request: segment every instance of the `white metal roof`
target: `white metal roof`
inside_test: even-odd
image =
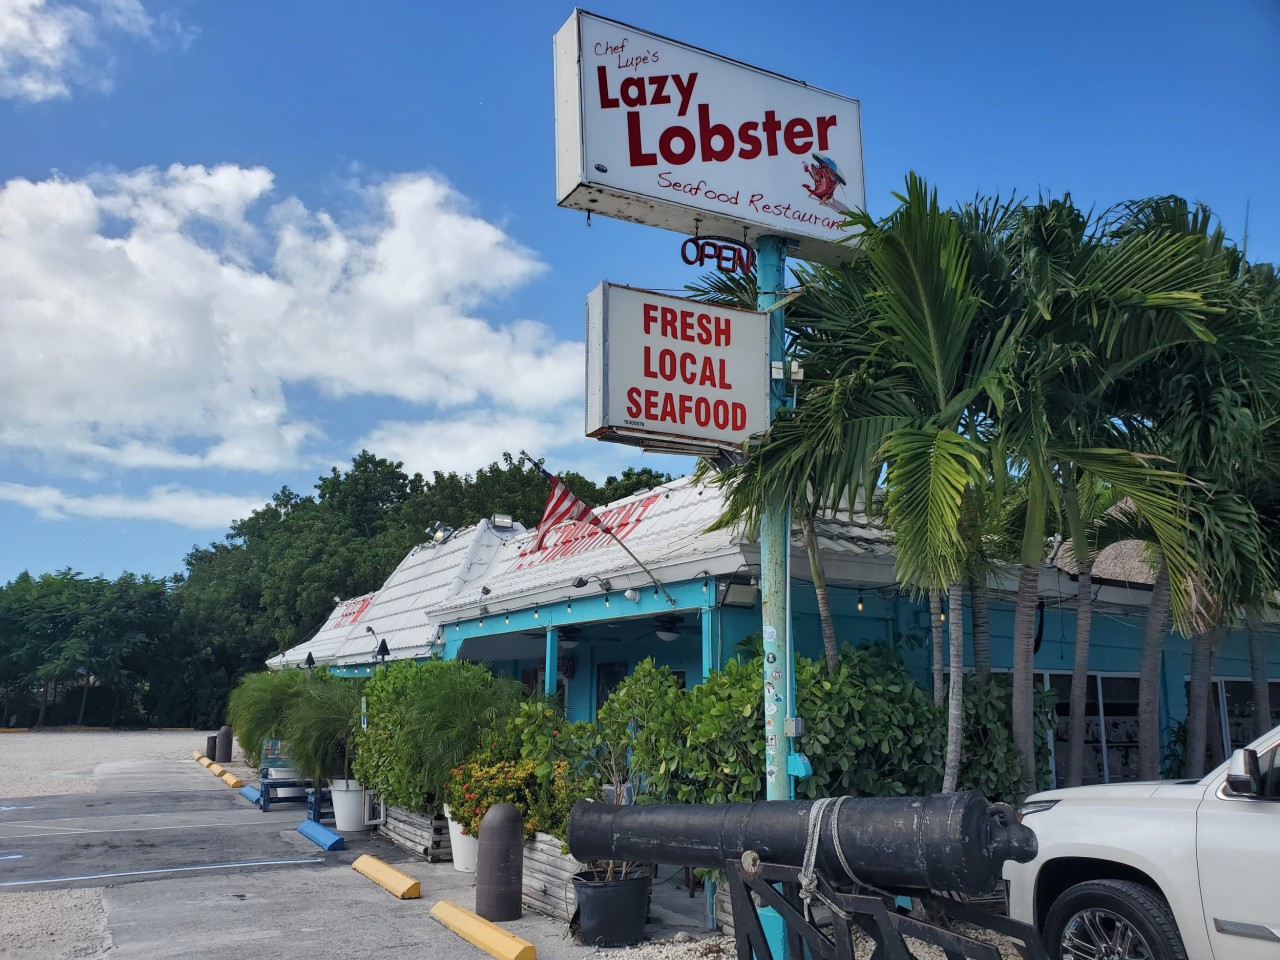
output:
[[[311,651],[317,662],[344,664],[373,663],[379,639],[386,640],[392,659],[427,657],[435,644],[440,625],[480,613],[481,605],[503,611],[569,599],[573,582],[580,577],[607,580],[615,592],[650,584],[650,578],[617,542],[588,522],[563,523],[548,535],[541,550],[530,552],[535,534],[519,525],[501,531],[485,520],[442,541],[415,546],[352,622],[339,632],[331,624],[307,642],[270,661],[272,666],[297,665]],[[661,582],[678,582],[700,576],[725,576],[755,570],[759,547],[745,538],[739,526],[707,532],[723,510],[723,495],[717,486],[683,478],[596,509],[595,514]],[[861,575],[874,567],[878,578],[892,580],[889,538],[883,529],[862,514],[842,515],[816,521],[820,549],[832,580]],[[793,569],[800,578],[808,573],[802,538],[797,527],[792,536]]]
[[[379,639],[386,640],[392,658],[399,659],[427,656],[436,639],[439,624],[430,615],[434,609],[483,579],[492,567],[503,545],[526,532],[520,523],[506,529],[496,529],[488,519],[479,524],[456,532],[444,542],[430,542],[416,546],[404,559],[378,592],[376,600],[361,621],[360,633],[352,635],[334,657],[334,662],[342,664],[372,662]],[[368,634],[365,628],[372,628],[374,635]]]
[[[374,591],[351,599],[339,601],[323,627],[306,642],[267,660],[267,666],[272,669],[280,669],[303,664],[309,652],[317,663],[331,662],[355,629],[363,630],[359,625],[368,612],[378,592]]]

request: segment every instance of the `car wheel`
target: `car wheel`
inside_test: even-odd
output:
[[[1051,906],[1044,925],[1044,939],[1050,957],[1054,960],[1188,960],[1173,916],[1165,900],[1151,888],[1134,882],[1118,880],[1099,880],[1082,883],[1069,888]]]

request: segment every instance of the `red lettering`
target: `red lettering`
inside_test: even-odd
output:
[[[657,154],[643,152],[641,140],[641,128],[639,112],[633,110],[627,112],[627,120],[629,155],[629,162],[632,167],[648,166],[657,164]]]
[[[706,313],[700,313],[697,317],[698,334],[697,339],[698,343],[706,345],[712,343],[711,323],[711,319]],[[734,248],[722,247],[721,262],[723,259],[723,250],[731,250]]]
[[[647,105],[645,83],[643,78],[629,77],[622,82],[620,89],[620,97],[623,103],[630,107],[638,107]]]
[[[606,67],[598,65],[597,72],[601,108],[606,109],[619,107],[619,103],[618,99],[611,97],[608,91],[608,80]]]
[[[674,380],[676,375],[676,364],[677,362],[675,352],[669,349],[665,349],[659,352],[658,361],[658,371],[661,378],[668,381]]]
[[[739,140],[742,145],[738,153],[739,157],[746,159],[754,159],[760,155],[762,147],[761,140],[755,132],[759,128],[759,123],[755,121],[749,121],[740,125],[738,133]]]
[[[697,371],[698,361],[698,357],[691,353],[683,353],[680,357],[680,379],[684,382],[692,385],[698,378]],[[705,358],[709,361],[711,358]]]
[[[645,302],[643,306],[643,325],[646,336],[651,333],[652,326],[657,322],[657,312],[658,308],[657,304],[649,303]]]
[[[695,154],[697,145],[693,134],[686,128],[674,125],[661,132],[659,139],[659,150],[666,161],[674,165],[679,165],[689,162]],[[677,150],[675,142],[680,141],[680,146]]]
[[[812,147],[813,129],[807,120],[803,118],[794,118],[787,122],[785,129],[784,137],[787,149],[796,154],[808,153]]]
[[[647,345],[643,347],[643,375],[645,378],[656,379],[658,375],[652,366],[651,357],[651,347]]]
[[[664,337],[677,338],[676,325],[677,315],[674,308],[664,306],[661,310],[661,329],[660,334]]]
[[[690,343],[694,338],[692,333],[693,328],[692,319],[695,313],[691,310],[682,310],[680,313],[680,332],[679,339]]]
[[[682,394],[679,397],[679,423],[684,424],[692,410],[693,404],[693,399],[690,395]]]
[[[663,394],[663,399],[662,399],[660,420],[670,422],[676,422],[676,412],[674,399],[672,394],[668,392]]]
[[[768,109],[765,113],[762,129],[767,138],[767,152],[770,157],[778,155],[777,135],[782,127],[782,123],[777,119],[774,111]]]
[[[739,402],[732,403],[732,413],[731,430],[740,431],[745,428],[747,420],[746,409],[745,405]]]
[[[651,389],[644,391],[645,407],[645,420],[659,420],[659,405],[658,403],[659,391]]]
[[[712,123],[710,119],[710,108],[708,104],[699,104],[698,110],[699,124],[699,136],[701,147],[701,157],[704,162],[721,162],[733,156],[734,148],[734,138],[731,129],[726,125],[719,123]],[[719,140],[719,145],[712,144],[714,140]]]
[[[627,390],[626,398],[627,396],[626,417],[633,419],[638,419],[641,413],[640,400],[640,389],[636,387],[632,387]]]
[[[817,126],[818,148],[821,151],[828,150],[828,133],[831,128],[837,126],[837,116],[833,116],[817,117]]]
[[[728,317],[715,316],[715,346],[729,346],[731,341],[731,323]]]

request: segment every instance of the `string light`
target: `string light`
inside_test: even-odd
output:
[[[863,592],[860,589],[858,597],[856,608],[858,612],[863,612],[864,610]]]

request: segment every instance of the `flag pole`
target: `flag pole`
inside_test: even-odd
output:
[[[616,534],[596,517],[593,509],[592,514],[593,521],[596,527],[613,539],[640,568],[645,573],[673,607],[679,606],[676,599],[672,596],[664,585],[652,572]],[[526,452],[521,449],[520,454],[522,459],[528,460],[534,467],[544,473],[547,472]]]

